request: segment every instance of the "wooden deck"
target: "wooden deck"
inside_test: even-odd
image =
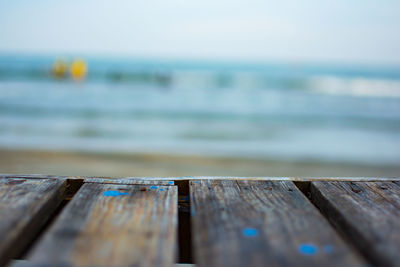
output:
[[[148,178],[130,177],[120,178],[1,174],[0,182],[0,266],[187,266],[315,266],[400,266],[400,178],[316,178],[294,177],[156,177]]]

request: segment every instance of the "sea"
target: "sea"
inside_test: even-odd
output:
[[[391,166],[400,165],[400,66],[364,64],[277,62],[230,62],[151,59],[84,57],[88,67],[88,74],[84,80],[76,81],[68,77],[62,79],[52,76],[51,69],[57,56],[0,55],[0,149],[22,149],[117,153],[153,153],[169,155],[191,155],[292,161],[331,162]]]

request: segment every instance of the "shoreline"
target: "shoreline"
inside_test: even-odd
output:
[[[400,177],[400,166],[377,166],[345,163],[305,161],[291,161],[264,159],[237,158],[219,157],[170,155],[151,153],[109,153],[58,151],[46,150],[16,150],[0,149],[0,173],[21,174],[41,174],[74,176],[78,175],[85,176],[99,176],[122,177],[130,176],[155,177],[204,176],[277,177],[275,176],[290,177],[297,176],[308,177]]]

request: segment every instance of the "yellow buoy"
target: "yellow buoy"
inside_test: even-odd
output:
[[[65,77],[67,73],[68,66],[67,63],[63,60],[56,60],[53,65],[52,68],[52,75],[57,78],[65,78]]]
[[[87,65],[85,61],[78,59],[79,60],[74,60],[70,67],[70,73],[73,79],[77,80],[81,80],[84,79],[87,73]]]

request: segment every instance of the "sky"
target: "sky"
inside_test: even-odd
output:
[[[238,60],[255,61],[283,60],[287,61],[377,63],[400,63],[400,0],[279,0],[152,0],[61,0],[57,1],[45,0],[0,0],[0,53],[91,55],[186,59]]]

